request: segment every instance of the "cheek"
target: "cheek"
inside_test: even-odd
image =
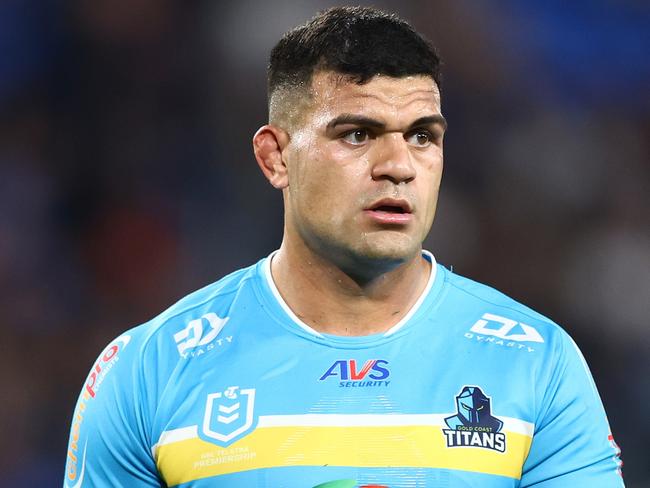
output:
[[[337,184],[341,179],[335,170],[331,168],[327,161],[321,158],[322,154],[311,152],[296,169],[290,181],[290,186],[294,203],[298,208],[299,213],[306,219],[311,221],[330,220],[330,216],[335,216],[337,200],[336,196]]]
[[[368,164],[363,156],[355,155],[351,157],[349,150],[341,149],[335,142],[321,147],[313,147],[306,156],[307,164],[302,168],[301,180],[297,183],[310,195],[302,195],[319,204],[323,208],[336,208],[343,211],[361,198],[361,183],[366,176]]]
[[[418,169],[418,177],[422,176],[429,179],[440,179],[443,166],[443,154],[441,148],[435,147],[423,153],[414,153],[414,161]]]
[[[418,161],[418,163],[423,170],[427,172],[436,174],[442,172],[443,160],[443,152],[441,147],[437,146],[433,146],[428,150],[424,153],[416,154],[416,158]]]
[[[426,164],[423,167],[423,174],[420,176],[425,176],[420,180],[424,183],[420,188],[420,193],[421,201],[426,208],[425,217],[427,221],[432,220],[437,204],[442,175],[443,163],[441,155],[434,160],[428,160]]]

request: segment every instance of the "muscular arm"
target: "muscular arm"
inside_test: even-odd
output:
[[[140,372],[138,367],[139,343],[130,332],[117,338],[106,347],[95,362],[81,391],[73,416],[67,454],[64,488],[109,487],[159,487],[163,485],[158,477],[154,461],[148,447],[147,428],[143,405]]]
[[[582,355],[573,341],[564,332],[556,356],[557,363],[553,365],[553,373],[545,387],[540,393],[541,402],[530,452],[524,466],[520,487],[550,488],[573,486],[583,486],[591,488],[611,488],[624,486],[620,470],[619,450],[614,443],[604,409],[590,373]]]

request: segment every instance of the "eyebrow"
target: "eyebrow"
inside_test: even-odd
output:
[[[440,114],[422,117],[416,120],[411,124],[409,128],[420,127],[418,126],[434,125],[438,125],[442,126],[443,130],[446,130],[448,125],[446,119]]]
[[[327,126],[327,129],[332,129],[339,125],[345,125],[349,124],[381,129],[385,128],[385,124],[375,119],[363,116],[351,114],[341,114],[330,121]]]
[[[330,130],[339,125],[345,125],[349,124],[378,129],[385,129],[386,124],[370,117],[352,114],[341,114],[330,121],[327,125],[327,130]],[[447,121],[441,114],[434,114],[436,115],[427,116],[417,119],[409,125],[409,129],[429,125],[436,124],[442,126],[443,130],[447,130]]]

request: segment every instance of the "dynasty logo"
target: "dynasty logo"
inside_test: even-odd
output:
[[[500,431],[504,422],[491,415],[491,403],[490,398],[486,396],[478,386],[465,386],[456,398],[456,414],[444,419],[449,429],[442,429],[446,439],[447,447],[473,447],[489,449],[505,453],[506,445],[506,435]]]

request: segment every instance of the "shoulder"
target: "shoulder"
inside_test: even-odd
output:
[[[160,405],[160,400],[173,384],[185,385],[177,379],[181,371],[196,378],[201,376],[195,367],[188,368],[189,362],[199,350],[206,354],[218,354],[227,348],[227,340],[221,338],[227,331],[233,304],[240,295],[254,296],[253,292],[247,289],[249,282],[259,275],[258,265],[234,272],[218,281],[188,295],[148,322],[128,330],[113,340],[100,352],[87,377],[76,405],[71,430],[66,471],[69,483],[79,479],[78,486],[84,476],[94,479],[111,480],[111,486],[121,485],[124,466],[135,466],[142,477],[157,485],[157,472],[150,448],[158,437],[155,424]],[[87,458],[94,471],[85,470]]]
[[[100,354],[98,361],[114,362],[121,360],[116,375],[126,375],[150,388],[153,383],[164,383],[182,361],[208,353],[218,354],[220,349],[226,349],[231,327],[231,318],[240,310],[246,308],[246,303],[254,299],[255,293],[250,283],[259,277],[260,263],[236,271],[219,280],[187,295],[152,319],[128,330],[112,341]]]
[[[181,333],[190,323],[195,330],[201,322],[200,328],[209,327],[213,328],[223,327],[232,313],[233,304],[242,293],[253,294],[250,283],[254,280],[259,278],[259,263],[246,268],[240,269],[224,277],[217,281],[187,295],[147,322],[130,330],[126,334],[132,334],[144,348],[152,348],[161,338],[170,339],[175,349],[184,338],[191,338],[189,333]]]
[[[504,344],[528,344],[533,348],[548,349],[550,345],[553,349],[563,348],[573,342],[561,326],[549,318],[499,291],[489,286],[456,274],[439,265],[438,270],[443,276],[445,283],[445,302],[448,308],[458,309],[465,327],[465,336],[480,341],[505,341]]]
[[[588,367],[577,345],[565,330],[551,319],[489,286],[455,274],[443,268],[438,268],[444,280],[444,294],[440,306],[447,330],[461,350],[472,355],[474,361],[483,365],[484,372],[489,375],[507,374],[508,383],[518,385],[522,392],[533,388],[536,393],[528,398],[537,398],[532,417],[538,422],[544,422],[545,414],[557,401],[558,391],[570,398],[566,392],[580,392],[581,398],[590,398],[595,389]]]
[[[196,364],[212,364],[212,361],[193,361],[199,357],[208,359],[217,357],[229,349],[232,344],[231,322],[233,303],[242,301],[241,295],[246,295],[250,301],[254,293],[248,283],[259,275],[259,264],[239,270],[213,283],[186,296],[154,318],[143,324],[127,330],[109,343],[99,354],[88,375],[80,396],[81,408],[92,405],[95,412],[111,411],[114,405],[124,404],[129,405],[138,399],[143,423],[154,416],[160,397],[180,372],[196,371]],[[128,406],[121,411],[135,411]],[[235,307],[244,308],[239,304]]]

